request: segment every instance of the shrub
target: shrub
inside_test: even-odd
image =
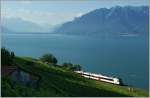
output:
[[[81,70],[81,66],[78,64],[74,65],[71,63],[63,63],[63,65],[61,65],[67,69],[69,69],[73,71],[76,71],[79,70],[77,71]]]
[[[75,71],[80,71],[81,70],[81,66],[78,64],[74,65],[73,64],[72,70]]]
[[[1,48],[1,64],[4,65],[12,65],[13,64],[13,60],[15,56],[14,52],[11,52],[4,48]]]
[[[48,63],[57,64],[57,60],[56,57],[51,54],[45,54],[39,59],[42,61]]]

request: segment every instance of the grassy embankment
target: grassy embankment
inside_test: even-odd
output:
[[[111,84],[93,80],[84,78],[77,74],[73,72],[59,66],[48,65],[44,63],[39,60],[28,57],[15,57],[15,58],[14,62],[23,70],[30,73],[40,76],[41,78],[39,85],[37,88],[34,88],[29,86],[25,86],[18,82],[16,82],[12,81],[9,77],[2,77],[2,96],[86,96],[111,96],[148,96],[148,91],[136,88],[131,92],[128,89],[128,87]]]

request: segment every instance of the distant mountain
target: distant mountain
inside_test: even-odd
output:
[[[1,29],[2,33],[10,33],[14,31],[11,31],[7,28],[3,26],[1,26]]]
[[[149,15],[148,6],[141,6],[137,7],[129,6],[123,7],[117,6],[109,9],[105,8],[103,8],[97,9],[86,14],[81,16],[81,17],[76,18],[72,21],[64,23],[61,27],[55,30],[55,33],[67,34],[78,35],[91,35],[110,36],[131,36],[144,35],[148,35],[149,21]]]
[[[3,19],[2,20],[3,32],[9,31],[20,32],[49,32],[49,30],[48,29],[41,26],[37,24],[30,21],[27,21],[20,18],[5,18]]]

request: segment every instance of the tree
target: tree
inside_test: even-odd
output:
[[[73,64],[68,62],[64,62],[66,63],[63,63],[63,67],[68,68],[72,68],[73,66]]]
[[[13,63],[13,60],[15,56],[14,52],[10,52],[11,63]]]
[[[10,54],[11,58],[14,58],[15,55],[14,52],[11,52]]]
[[[74,65],[71,63],[63,63],[63,67],[64,67],[68,69],[73,71],[77,71],[81,70],[81,66],[78,64]]]
[[[75,71],[80,71],[81,70],[81,66],[78,64],[75,65],[74,64],[72,70]]]
[[[44,54],[40,59],[41,59],[41,61],[54,64],[57,64],[57,60],[56,57],[49,53],[48,54]]]
[[[4,65],[12,65],[13,64],[13,60],[15,56],[14,52],[11,52],[4,48],[4,47],[2,48],[1,49],[1,64]]]

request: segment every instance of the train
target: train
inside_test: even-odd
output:
[[[80,71],[75,71],[75,73],[77,73],[86,78],[92,79],[105,82],[114,84],[119,85],[121,84],[120,79],[115,77],[113,77],[105,76],[101,74],[97,74],[88,72]]]

